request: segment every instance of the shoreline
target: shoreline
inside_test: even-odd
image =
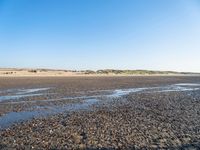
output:
[[[182,77],[186,76],[184,77],[191,76],[195,76],[193,77],[198,76],[196,77],[200,76],[200,74],[147,74],[143,75],[139,74],[127,75],[120,74],[118,75],[114,74],[110,75],[104,74],[86,75],[85,74],[75,75],[41,75],[37,74],[39,75],[0,75],[0,78],[8,78],[23,77],[138,77],[136,76],[141,77],[149,77],[153,76],[152,77],[156,76],[171,77],[184,76]]]
[[[97,149],[170,149],[199,148],[200,137],[197,131],[199,128],[199,116],[197,113],[200,107],[199,99],[200,85],[200,77],[163,77],[165,76],[155,77],[146,76],[142,77],[108,77],[79,77],[63,78],[59,77],[54,79],[50,77],[48,78],[37,77],[29,78],[0,78],[1,110],[0,114],[5,114],[0,117],[0,126],[2,126],[2,130],[0,130],[0,145],[2,149]]]

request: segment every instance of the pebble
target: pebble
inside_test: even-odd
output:
[[[41,119],[36,118],[30,121],[17,124],[7,129],[0,131],[0,149],[82,149],[151,149],[200,149],[200,138],[199,133],[200,115],[197,113],[200,108],[200,91],[196,91],[189,94],[186,92],[151,93],[139,93],[131,94],[122,98],[119,101],[118,99],[108,102],[103,102],[103,104],[97,107],[93,107],[90,111],[79,111],[73,112],[67,115],[65,113]]]

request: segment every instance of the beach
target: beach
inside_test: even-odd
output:
[[[200,77],[198,76],[74,76],[68,77],[0,77],[0,149],[95,149],[200,149]]]

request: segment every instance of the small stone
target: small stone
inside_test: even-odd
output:
[[[86,145],[84,144],[80,144],[79,147],[79,149],[86,149]]]
[[[80,144],[82,141],[83,137],[79,135],[73,135],[74,142],[77,144]]]

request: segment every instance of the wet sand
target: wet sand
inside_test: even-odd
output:
[[[17,149],[177,149],[186,148],[200,149],[200,77],[179,76],[173,77],[154,77],[149,77],[54,77],[42,77],[4,78],[0,78],[0,141],[0,149],[6,149],[10,148]]]

